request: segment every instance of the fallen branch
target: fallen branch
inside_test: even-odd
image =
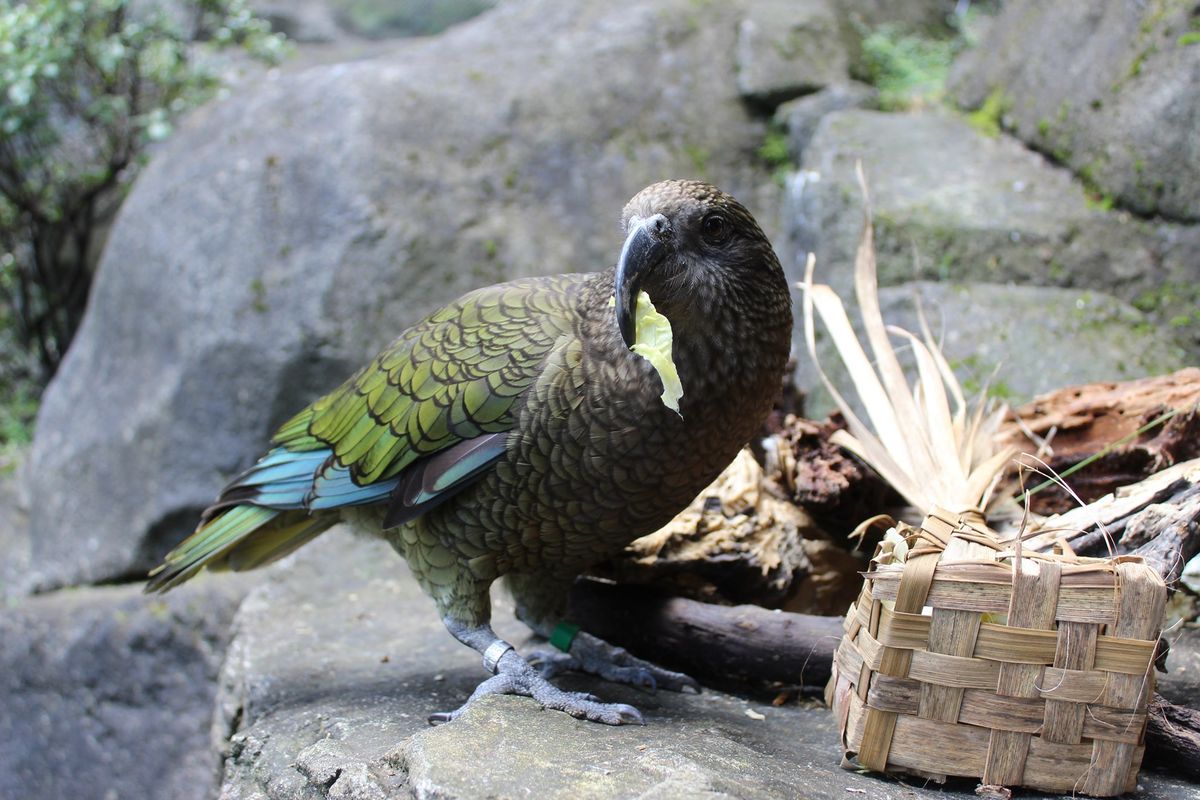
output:
[[[571,597],[572,617],[586,630],[629,649],[650,660],[688,672],[714,685],[740,685],[761,689],[769,685],[799,688],[810,693],[822,693],[831,673],[832,656],[842,635],[842,619],[773,611],[754,605],[722,606],[681,598],[665,597],[642,587],[585,580],[577,582]]]
[[[1163,576],[1169,586],[1176,582],[1184,564],[1200,550],[1200,458],[1172,466],[1134,485],[1124,487],[1086,506],[1040,520],[1032,526],[1023,546],[1036,550],[1048,549],[1060,540],[1067,542],[1077,555],[1102,557],[1134,553],[1145,557]]]
[[[1145,737],[1147,763],[1163,767],[1183,774],[1191,778],[1200,778],[1200,711],[1168,702],[1161,695],[1155,694],[1150,703],[1149,719]]]

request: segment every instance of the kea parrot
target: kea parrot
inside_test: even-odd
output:
[[[779,261],[755,218],[737,200],[706,182],[674,180],[652,184],[631,199],[620,217],[625,239],[615,266],[603,271],[516,280],[472,291],[407,329],[358,373],[281,425],[264,457],[230,483],[203,514],[197,531],[170,552],[152,574],[146,591],[169,590],[203,569],[246,570],[274,562],[343,519],[384,539],[403,556],[454,638],[479,652],[490,675],[458,710],[431,715],[432,723],[454,719],[479,697],[498,693],[528,695],[545,707],[609,725],[643,721],[635,707],[556,688],[547,678],[569,669],[651,689],[700,690],[691,677],[645,662],[566,622],[568,589],[578,575],[670,521],[706,487],[760,428],[780,389],[792,333],[791,296]],[[527,659],[491,630],[490,585],[502,576],[512,593],[519,619],[556,645]],[[670,350],[648,355],[639,341],[643,321],[666,319]]]

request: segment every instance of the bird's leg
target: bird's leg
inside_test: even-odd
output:
[[[573,580],[556,580],[543,575],[511,575],[505,578],[517,604],[517,616],[537,633],[549,640],[550,646],[537,649],[530,654],[530,661],[544,677],[549,678],[569,670],[591,674],[613,682],[631,685],[652,691],[658,688],[699,693],[700,685],[688,675],[666,669],[632,655],[623,648],[612,645],[565,622],[569,589]]]
[[[496,635],[490,625],[491,611],[490,590],[495,574],[482,562],[462,562],[458,553],[449,549],[418,520],[414,525],[402,526],[387,539],[407,559],[414,576],[435,602],[447,629],[456,639],[482,654],[485,668],[493,675],[478,686],[464,705],[453,711],[432,714],[429,718],[430,723],[437,724],[455,719],[480,697],[495,694],[514,694],[532,697],[544,707],[563,711],[573,716],[614,725],[644,722],[638,710],[626,704],[605,704],[591,694],[567,692],[554,686],[536,670],[508,643]]]
[[[634,707],[624,704],[601,702],[596,696],[586,693],[564,691],[554,686],[531,666],[512,646],[496,635],[488,624],[468,624],[447,615],[443,621],[450,633],[457,639],[483,654],[484,666],[494,674],[478,686],[464,705],[453,711],[433,714],[429,718],[430,724],[437,724],[455,719],[480,697],[495,694],[513,694],[531,697],[546,708],[563,711],[575,717],[615,725],[633,723],[644,724],[641,714]]]

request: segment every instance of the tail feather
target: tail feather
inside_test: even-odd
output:
[[[288,555],[328,529],[337,521],[336,515],[325,515],[314,517],[290,511],[272,520],[247,539],[239,542],[209,563],[209,568],[215,570],[245,571],[262,567]]]
[[[207,564],[227,553],[248,537],[279,515],[281,511],[252,505],[239,505],[205,522],[189,537],[168,554],[161,565],[151,572],[151,578],[146,587],[146,592],[164,592],[190,579]]]

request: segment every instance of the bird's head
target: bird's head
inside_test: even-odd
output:
[[[622,224],[626,237],[615,272],[615,313],[618,326],[627,347],[634,343],[636,301],[640,290],[645,290],[656,307],[675,324],[681,322],[678,316],[722,301],[723,295],[735,287],[772,286],[782,280],[782,270],[767,238],[751,214],[736,200],[710,184],[689,180],[669,180],[650,185],[632,198],[622,211]]]

